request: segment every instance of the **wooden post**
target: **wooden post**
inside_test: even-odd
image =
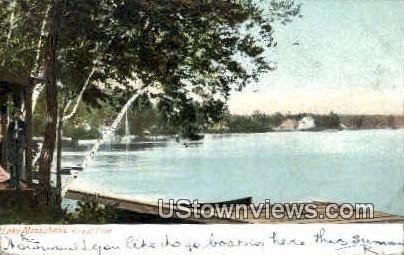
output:
[[[0,136],[2,137],[1,144],[0,152],[1,156],[0,155],[1,160],[0,163],[6,170],[7,168],[7,136],[8,116],[7,112],[8,113],[7,105],[8,97],[4,95],[1,99],[0,108],[0,120],[1,132]]]

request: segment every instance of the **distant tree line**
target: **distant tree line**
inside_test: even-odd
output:
[[[296,114],[286,113],[265,113],[257,111],[250,115],[240,115],[234,114],[224,111],[217,117],[219,121],[213,124],[207,124],[203,119],[199,119],[197,113],[194,122],[189,122],[181,127],[169,122],[161,113],[146,100],[139,99],[134,104],[128,113],[130,135],[142,136],[175,135],[188,132],[203,133],[255,133],[270,132],[280,125],[286,120],[290,119],[298,121],[307,116],[313,117],[316,127],[312,130],[337,129],[345,128],[350,129],[398,128],[403,121],[401,116],[385,115],[339,115],[332,112],[328,114],[322,114],[300,113]],[[109,116],[115,116],[117,109],[111,104],[103,103],[100,108],[83,105],[80,108],[76,117],[64,127],[64,136],[76,139],[95,139],[101,137],[102,126],[108,124]],[[42,112],[43,103],[39,103],[37,107],[38,111],[34,118],[34,136],[40,136],[43,132],[45,126],[39,113]],[[117,135],[125,136],[125,121],[123,121],[120,127],[117,131]]]
[[[327,115],[312,114],[308,113],[290,114],[285,114],[279,113],[269,114],[256,111],[251,115],[227,115],[225,119],[228,126],[227,132],[239,132],[243,133],[256,132],[268,132],[273,131],[274,128],[282,124],[285,120],[290,119],[298,121],[305,117],[309,116],[313,118],[317,129],[319,130],[324,129],[340,129],[340,120],[338,115],[332,112]]]
[[[339,129],[341,122],[339,117],[336,113],[332,113],[325,115],[316,115],[307,113],[291,114],[274,113],[270,114],[257,111],[250,115],[235,115],[227,112],[223,112],[218,117],[219,121],[213,124],[207,124],[196,116],[195,121],[181,127],[169,122],[165,117],[160,114],[158,110],[153,107],[146,102],[141,100],[137,100],[128,113],[128,122],[130,134],[140,137],[146,136],[169,135],[183,134],[188,132],[199,133],[255,133],[270,132],[280,125],[287,119],[300,120],[304,117],[310,116],[314,119],[317,130],[326,129]],[[114,116],[116,110],[113,106],[105,104],[101,109],[85,106],[81,107],[75,119],[67,124],[64,128],[64,136],[76,139],[95,139],[100,137],[103,125],[107,125],[108,116]],[[39,136],[43,131],[44,125],[40,117],[34,118],[34,136]],[[117,135],[125,135],[125,128],[126,124],[124,120],[117,131]],[[42,105],[38,104],[38,109],[41,109]]]
[[[347,128],[354,129],[377,129],[388,128],[395,129],[404,127],[404,115],[394,115],[340,115],[341,121]]]

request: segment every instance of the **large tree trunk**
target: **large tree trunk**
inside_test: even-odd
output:
[[[61,208],[62,198],[62,185],[61,172],[62,168],[61,164],[62,158],[62,147],[63,125],[63,120],[64,110],[66,106],[67,102],[66,97],[65,95],[63,105],[59,109],[58,117],[57,134],[57,151],[56,158],[57,156],[56,162],[57,160],[56,173],[56,186],[55,203],[58,209],[61,211],[62,207]]]
[[[44,205],[49,205],[51,197],[50,175],[51,165],[53,160],[53,156],[55,148],[58,111],[57,92],[58,69],[57,56],[58,43],[61,17],[62,13],[62,0],[53,0],[49,23],[49,32],[45,43],[45,60],[44,65],[45,83],[46,105],[47,123],[44,136],[44,140],[39,162],[39,186],[40,202]]]

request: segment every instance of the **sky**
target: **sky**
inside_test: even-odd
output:
[[[297,113],[301,112],[324,113],[334,112],[342,114],[404,114],[404,1],[400,0],[301,0],[303,17],[294,19],[293,23],[285,25],[275,24],[275,35],[278,45],[274,50],[270,50],[266,53],[271,60],[277,62],[278,70],[262,75],[259,83],[251,84],[245,91],[233,93],[229,103],[229,108],[232,113],[239,114],[248,114],[255,111],[268,112]]]

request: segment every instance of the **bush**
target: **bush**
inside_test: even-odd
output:
[[[117,209],[113,206],[106,206],[102,205],[96,200],[91,200],[93,201],[82,203],[84,202],[78,202],[78,205],[74,213],[67,213],[63,219],[63,223],[70,224],[103,224],[114,223],[117,218]]]

